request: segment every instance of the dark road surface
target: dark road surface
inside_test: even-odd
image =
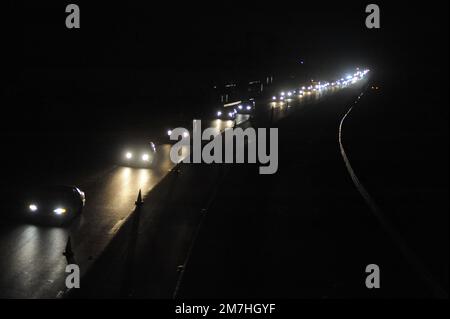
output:
[[[154,169],[141,169],[118,166],[107,167],[83,177],[67,176],[57,182],[77,185],[86,192],[87,202],[82,216],[67,228],[15,223],[2,224],[0,231],[0,288],[0,297],[15,298],[55,298],[63,295],[66,260],[62,253],[70,234],[76,261],[85,279],[79,297],[124,297],[124,281],[129,287],[125,295],[140,298],[286,297],[292,298],[373,297],[428,297],[434,295],[414,271],[414,266],[400,254],[395,244],[374,216],[355,186],[347,171],[339,149],[338,130],[341,119],[365,88],[364,83],[345,90],[324,95],[314,94],[286,105],[273,105],[272,126],[279,127],[280,138],[279,173],[270,176],[258,175],[255,165],[237,165],[226,168],[212,165],[185,165],[177,177],[167,175],[175,165],[168,159],[169,144],[160,147],[161,160]],[[143,191],[145,205],[138,229],[134,233],[139,240],[133,249],[132,267],[128,268],[130,232],[137,214],[132,214],[139,189]],[[385,289],[370,291],[364,286],[365,266],[372,263],[380,265],[383,273],[382,282]],[[230,122],[214,121],[209,124],[224,129]],[[351,144],[347,144],[344,131],[344,145],[350,149],[350,162],[353,154]]]
[[[155,168],[143,169],[118,166],[105,167],[83,175],[72,174],[66,171],[58,177],[49,176],[48,180],[55,183],[77,185],[86,193],[86,205],[82,215],[72,222],[69,227],[56,227],[37,225],[20,222],[9,222],[1,224],[0,235],[0,253],[2,257],[0,263],[1,272],[0,277],[0,297],[13,298],[51,298],[60,297],[65,290],[65,267],[67,262],[63,254],[68,237],[70,236],[76,262],[80,268],[83,277],[111,241],[133,211],[137,193],[141,188],[144,196],[160,182],[174,166],[168,156],[170,145],[166,144],[160,147],[160,160]],[[303,101],[294,101],[290,104],[274,105],[273,120],[275,121],[287,115],[291,105],[313,104],[321,99],[321,93],[303,97]],[[186,236],[172,248],[178,258],[185,256],[190,237]],[[223,129],[230,126],[233,122],[216,120],[209,123],[209,126]],[[191,235],[196,226],[195,217],[186,232]],[[170,294],[162,295],[158,292],[149,295],[156,297],[170,297],[173,287],[169,287]],[[247,115],[237,117],[237,124],[246,120]],[[171,225],[177,221],[181,216],[169,221]],[[161,286],[167,285],[167,282],[160,282]],[[149,290],[142,287],[143,292]],[[159,267],[164,267],[163,261]]]
[[[402,218],[394,226],[394,231],[405,239],[408,249],[418,256],[419,261],[427,264],[426,269],[434,277],[431,285],[417,270],[417,265],[401,252],[396,242],[373,213],[355,186],[347,170],[339,148],[338,131],[340,121],[357,99],[363,89],[357,88],[339,94],[327,101],[293,111],[284,119],[277,124],[280,132],[279,172],[271,176],[257,175],[256,171],[235,167],[227,177],[222,190],[207,215],[198,235],[177,296],[181,298],[416,298],[445,297],[448,286],[448,269],[441,275],[431,270],[441,268],[447,258],[448,247],[443,238],[436,239],[430,236],[416,236],[426,230],[417,223],[411,223],[408,217],[412,211],[402,211]],[[351,163],[355,153],[355,140],[364,145],[364,140],[358,138],[358,131],[344,126],[343,141]],[[381,289],[366,289],[366,265],[377,264],[381,272]],[[448,226],[438,226],[441,221],[448,220],[448,211],[444,206],[433,212],[434,229],[440,229],[440,234],[448,234]],[[382,208],[386,219],[393,222],[392,205],[401,206],[403,201],[392,200]],[[234,194],[243,194],[238,207],[223,204]],[[374,166],[378,156],[372,152],[368,157],[358,151],[359,158]],[[415,238],[427,247],[433,247],[433,253],[421,254]],[[371,180],[371,167],[364,170],[356,169],[356,174],[364,174],[364,181]],[[399,225],[410,229],[411,234],[407,237]],[[372,194],[376,200],[380,199],[379,192]],[[389,182],[385,181],[379,185],[382,189]],[[420,215],[431,213],[418,209]],[[395,177],[395,170],[388,170]],[[371,104],[372,108],[377,108],[377,104]],[[438,188],[435,194],[441,194]],[[424,167],[416,166],[417,170]]]
[[[323,100],[309,101],[319,103],[292,104],[290,108],[276,109],[276,117],[281,121],[272,124],[280,129],[280,165],[277,174],[269,176],[258,175],[257,165],[201,166],[184,165],[179,176],[169,178],[177,184],[170,192],[171,182],[148,198],[160,201],[168,196],[171,200],[161,207],[151,201],[143,207],[131,275],[129,296],[135,298],[307,298],[414,297],[432,296],[432,292],[424,284],[371,212],[350,178],[339,150],[338,131],[340,120],[364,88],[359,86]],[[85,283],[85,288],[73,297],[123,297],[119,289],[123,283],[124,252],[131,233],[130,229],[113,245]],[[368,290],[365,285],[365,267],[373,262],[381,266],[383,290]],[[114,269],[107,269],[109,265],[114,265]]]
[[[170,144],[160,145],[157,166],[151,169],[146,169],[117,166],[106,167],[81,176],[74,173],[66,172],[59,177],[49,176],[47,182],[51,181],[59,184],[78,185],[86,194],[86,205],[82,214],[66,227],[55,227],[44,225],[38,225],[14,221],[2,223],[0,227],[0,288],[0,298],[54,298],[60,295],[65,289],[65,269],[67,262],[63,254],[69,236],[70,236],[76,261],[80,268],[82,274],[84,274],[132,212],[138,191],[142,190],[144,196],[158,184],[174,166],[169,157]],[[221,130],[232,125],[231,121],[214,121],[209,124]],[[247,116],[239,116],[236,121],[245,121]]]
[[[0,233],[0,249],[2,257],[0,267],[2,271],[0,276],[1,296],[17,298],[54,298],[64,286],[64,273],[66,261],[62,253],[69,235],[71,236],[73,248],[76,253],[76,258],[81,270],[85,270],[90,258],[98,256],[101,251],[133,209],[138,191],[142,189],[145,194],[161,180],[173,166],[168,157],[164,156],[165,160],[160,163],[156,169],[139,169],[127,167],[113,167],[91,181],[71,179],[69,184],[79,185],[87,194],[86,205],[81,216],[67,228],[23,224],[15,225],[4,225]],[[168,145],[161,150],[168,153]]]

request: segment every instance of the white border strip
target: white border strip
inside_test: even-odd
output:
[[[435,297],[448,299],[448,294],[434,279],[414,253],[407,245],[405,241],[388,220],[387,220],[382,212],[368,192],[359,180],[353,169],[347,156],[342,141],[342,129],[345,120],[364,93],[361,93],[353,104],[342,118],[339,127],[339,144],[341,153],[347,169],[355,186],[368,205],[372,212],[378,220],[382,227],[388,234],[407,261],[411,264],[413,268],[423,280],[432,290]]]

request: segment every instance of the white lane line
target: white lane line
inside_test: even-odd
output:
[[[117,231],[124,222],[127,219],[123,218],[121,219],[113,226],[109,232],[109,234],[113,234],[117,232]]]
[[[368,192],[359,180],[352,167],[345,151],[342,140],[342,130],[344,121],[351,112],[357,101],[356,101],[341,119],[339,127],[339,141],[340,151],[348,171],[354,184],[374,215],[378,220],[382,227],[388,234],[394,242],[404,257],[412,266],[415,271],[421,276],[423,280],[432,290],[435,296],[439,298],[448,298],[448,294],[435,280],[412,250],[408,246],[402,236],[397,232],[393,226],[385,217],[381,210]]]

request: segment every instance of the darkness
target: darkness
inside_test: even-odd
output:
[[[447,2],[421,6],[405,2],[381,2],[381,28],[369,30],[365,26],[365,2],[351,1],[343,3],[279,2],[270,4],[231,2],[226,4],[177,4],[160,2],[148,5],[79,3],[81,11],[81,28],[69,30],[65,26],[65,2],[55,5],[30,2],[22,5],[9,5],[12,10],[5,18],[6,64],[6,83],[3,87],[5,105],[1,130],[6,149],[18,154],[28,153],[24,145],[43,146],[34,150],[40,154],[78,138],[84,147],[120,137],[164,132],[178,122],[208,116],[217,101],[216,86],[220,89],[225,83],[244,83],[273,76],[276,90],[294,80],[300,82],[314,78],[333,78],[357,66],[366,66],[377,72],[389,86],[399,92],[410,92],[403,97],[404,104],[397,110],[413,121],[423,118],[421,106],[430,103],[428,92],[434,91],[434,101],[429,108],[429,127],[448,136],[448,102],[448,95],[436,87],[448,88],[448,40]],[[414,90],[419,82],[422,90]],[[430,110],[440,107],[439,113]]]
[[[199,101],[192,108],[203,106],[208,102],[208,94],[214,84],[263,76],[269,74],[280,75],[305,72],[298,63],[300,59],[306,61],[305,68],[313,70],[318,76],[337,66],[343,69],[351,65],[380,63],[383,54],[380,44],[380,38],[375,32],[369,33],[361,24],[363,5],[357,4],[343,8],[335,6],[306,9],[300,5],[296,7],[286,5],[288,9],[268,7],[261,8],[250,6],[209,7],[202,5],[186,7],[177,6],[177,10],[165,6],[131,7],[108,5],[94,7],[88,4],[82,6],[82,26],[81,30],[69,31],[64,26],[64,4],[57,6],[47,7],[40,5],[26,6],[22,19],[24,24],[21,45],[20,83],[21,91],[25,92],[41,105],[66,102],[85,104],[87,96],[90,102],[102,107],[121,109],[121,105],[110,105],[110,100],[124,104],[144,100],[155,106],[164,103],[170,111],[179,109],[178,103],[168,102],[187,98],[190,102]],[[283,14],[274,14],[273,10],[280,10]]]
[[[17,156],[1,159],[8,165],[31,166],[29,153],[38,153],[43,162],[48,162],[42,154],[57,152],[62,146],[64,153],[87,153],[98,148],[98,144],[108,145],[120,138],[159,134],[181,121],[208,116],[217,101],[215,86],[220,88],[227,83],[243,83],[274,76],[274,91],[294,80],[300,82],[314,78],[333,78],[357,66],[365,66],[374,70],[392,87],[415,92],[404,96],[404,116],[413,120],[421,118],[420,105],[429,102],[427,92],[436,90],[436,82],[441,87],[448,88],[448,22],[445,16],[447,3],[419,6],[406,2],[381,2],[381,29],[371,31],[365,27],[365,2],[351,1],[345,3],[279,2],[271,4],[232,2],[226,4],[156,3],[141,5],[79,2],[82,28],[69,30],[65,26],[65,2],[58,4],[27,3],[20,5],[9,5],[12,10],[4,19],[6,48],[6,83],[3,87],[4,102],[1,131],[5,148]],[[443,107],[437,112],[431,112],[430,126],[448,137],[448,107]],[[441,90],[434,96],[436,100],[447,100],[447,95]],[[422,91],[412,89],[420,80]],[[66,148],[70,139],[72,151]],[[443,105],[437,102],[432,108]],[[16,162],[21,157],[25,163]]]
[[[377,1],[381,11],[381,29],[367,29],[365,8],[369,1],[223,2],[147,2],[139,4],[77,1],[81,11],[81,29],[67,29],[65,25],[67,1],[54,4],[28,1],[17,4],[5,4],[2,17],[4,77],[0,134],[4,154],[0,161],[5,172],[0,180],[0,191],[11,199],[23,190],[22,185],[56,181],[70,175],[84,177],[114,166],[118,173],[117,159],[123,152],[122,142],[136,142],[141,139],[167,143],[167,130],[190,122],[194,118],[208,119],[219,102],[217,96],[229,82],[241,85],[273,75],[274,84],[266,89],[259,105],[268,106],[267,99],[288,87],[313,79],[331,80],[358,67],[370,69],[370,81],[381,87],[379,97],[368,88],[363,106],[354,111],[354,122],[348,126],[356,170],[368,173],[361,179],[380,199],[380,205],[399,210],[398,223],[422,249],[435,256],[424,237],[448,237],[448,230],[441,221],[448,220],[448,196],[442,195],[448,184],[448,2]],[[238,182],[240,187],[249,185],[255,200],[247,202],[251,214],[254,204],[263,211],[276,206],[276,198],[291,212],[297,212],[301,206],[310,210],[322,205],[324,222],[331,227],[335,217],[342,227],[354,227],[333,213],[333,202],[328,203],[325,197],[339,199],[333,188],[328,189],[327,178],[349,186],[349,192],[354,190],[337,152],[335,119],[340,113],[345,114],[352,93],[345,92],[336,98],[328,98],[304,117],[302,111],[279,125],[297,133],[284,141],[285,145],[300,143],[291,161],[280,162],[280,173],[265,179],[242,170],[249,178],[240,184],[240,171],[229,183]],[[240,215],[243,210],[235,210],[236,218],[229,219],[230,228],[218,223],[218,229],[227,232],[239,221],[244,239],[258,234],[265,239],[264,228],[247,233],[248,224]],[[280,236],[287,229],[298,235],[284,217],[265,220],[257,217],[258,226],[280,225]],[[116,196],[115,187],[108,188],[106,177],[92,191],[110,190]],[[435,266],[448,265],[448,256],[437,256]],[[98,195],[99,204],[110,206],[108,193],[103,197]],[[260,120],[255,111],[249,124],[269,123]],[[302,215],[296,215],[298,223],[308,231]],[[315,196],[301,198],[298,192],[302,189]],[[356,247],[365,244],[347,236]],[[347,202],[343,200],[339,212],[347,210]],[[237,196],[237,204],[243,204],[247,198]],[[448,271],[437,270],[447,276],[443,281],[448,286]],[[223,276],[224,282],[234,289],[233,283]],[[161,219],[172,229],[172,220]],[[413,233],[418,229],[426,229],[422,234]],[[215,234],[214,228],[209,228],[213,239]],[[357,205],[355,217],[361,216]],[[303,188],[294,184],[298,179]],[[286,250],[287,261],[291,252]]]
[[[65,29],[65,2],[58,5],[28,4],[18,9],[22,36],[9,35],[13,42],[12,58],[14,62],[13,79],[5,89],[9,97],[25,99],[25,105],[20,108],[20,123],[45,131],[50,124],[62,120],[75,125],[86,118],[83,113],[89,112],[88,127],[109,130],[104,124],[110,118],[135,112],[148,118],[178,112],[185,114],[202,113],[211,103],[211,92],[214,85],[237,81],[248,81],[271,75],[278,81],[294,75],[299,78],[328,77],[343,73],[350,67],[364,65],[399,76],[405,71],[409,74],[422,73],[424,66],[439,56],[446,56],[440,44],[447,30],[444,19],[430,18],[437,13],[436,7],[423,8],[406,2],[382,5],[382,29],[370,31],[364,27],[365,3],[356,1],[343,3],[322,3],[314,5],[308,2],[266,4],[232,3],[228,5],[184,4],[158,4],[143,6],[80,3],[82,26],[78,31]],[[435,72],[446,69],[446,65],[434,65],[426,72]],[[439,42],[440,50],[432,50]],[[16,118],[17,114],[13,110],[11,117]]]

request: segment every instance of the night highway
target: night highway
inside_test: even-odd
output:
[[[117,315],[130,316],[129,308],[141,308],[145,317],[204,318],[295,318],[305,316],[303,309],[337,312],[336,306],[363,306],[362,312],[386,314],[383,304],[400,305],[402,311],[439,306],[448,299],[449,240],[448,155],[448,3],[375,2],[351,1],[347,2],[303,3],[165,3],[43,4],[34,2],[6,5],[6,83],[2,86],[0,212],[0,300],[18,310],[35,307],[36,313],[83,314],[83,301],[101,309],[119,309]],[[34,300],[33,307],[20,306]]]
[[[27,212],[27,203],[22,203],[22,210],[17,202],[13,207],[14,211],[5,210],[4,214],[22,213],[21,222],[11,222],[2,224],[1,240],[2,262],[1,286],[6,288],[1,291],[3,298],[54,298],[65,290],[65,273],[66,259],[62,257],[69,235],[73,244],[73,248],[77,253],[76,259],[82,269],[87,269],[95,258],[100,255],[104,248],[131,213],[140,190],[146,195],[170,172],[175,165],[169,158],[169,144],[158,145],[158,163],[151,169],[118,165],[112,165],[101,170],[94,170],[84,177],[77,174],[66,174],[56,177],[59,184],[69,184],[78,185],[87,195],[87,201],[82,214],[65,227],[54,227],[42,223],[36,225],[29,222],[28,217],[33,212]],[[210,125],[222,130],[230,124],[225,121],[213,121]],[[247,116],[243,115],[237,118],[236,122],[244,121]]]

